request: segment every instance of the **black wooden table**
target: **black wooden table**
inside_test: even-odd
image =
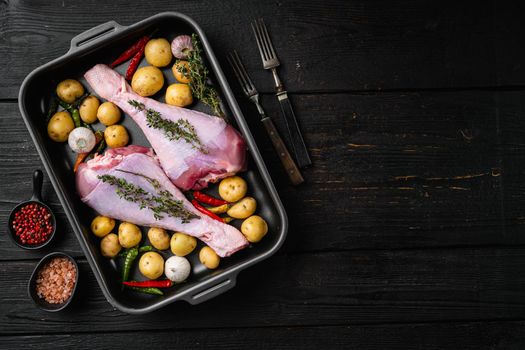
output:
[[[39,1],[5,0],[0,3],[0,222],[0,348],[73,348],[130,347],[183,348],[286,348],[319,349],[338,348],[459,349],[525,348],[525,31],[523,4],[494,1],[205,1],[84,1],[53,0]],[[186,13],[202,25],[228,75],[232,76],[225,59],[226,52],[237,48],[263,95],[262,101],[281,129],[283,125],[269,74],[262,69],[248,24],[253,18],[264,17],[272,32],[283,66],[281,71],[302,126],[314,165],[304,173],[308,183],[298,188],[289,186],[277,158],[256,117],[255,109],[242,98],[236,81],[230,80],[288,211],[290,226],[287,242],[274,257],[240,274],[237,288],[197,307],[180,302],[147,316],[129,316],[113,309],[103,297],[48,180],[44,185],[44,195],[57,213],[63,229],[55,244],[42,252],[20,251],[6,236],[8,212],[16,203],[28,197],[32,170],[43,167],[17,109],[17,95],[22,79],[36,67],[66,52],[72,36],[110,19],[126,25],[168,9]],[[36,309],[27,296],[26,283],[37,259],[55,249],[76,256],[81,270],[81,288],[71,308],[52,315]]]

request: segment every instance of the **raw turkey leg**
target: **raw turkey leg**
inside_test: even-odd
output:
[[[205,188],[209,183],[237,173],[245,168],[245,161],[246,145],[240,134],[232,127],[219,118],[196,111],[169,105],[148,98],[142,97],[133,92],[122,76],[117,72],[105,65],[99,64],[88,71],[85,75],[86,80],[98,95],[116,104],[138,124],[158,156],[162,167],[173,183],[182,190]],[[166,133],[166,129],[153,126],[147,117],[147,110],[159,112],[162,119],[176,123],[181,120],[190,124],[186,131],[193,127],[199,142],[192,142],[187,138],[181,137],[177,140],[175,135]],[[136,101],[133,106],[129,101]]]
[[[249,245],[243,234],[234,227],[220,222],[200,213],[173,184],[160,167],[150,148],[135,145],[108,150],[104,155],[98,155],[86,163],[80,165],[76,175],[77,191],[84,202],[102,215],[144,226],[159,227],[173,231],[182,232],[200,239],[208,245],[221,257],[228,256]],[[139,194],[139,199],[146,198],[151,207],[147,206],[141,209],[140,203],[135,199],[126,198],[122,192],[118,193],[119,186],[113,183],[107,179],[124,180],[127,186],[131,185],[134,192],[141,189],[146,192]],[[165,210],[159,210],[159,202],[150,199],[168,198],[179,203],[182,213]]]

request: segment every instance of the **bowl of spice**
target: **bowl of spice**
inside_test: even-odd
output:
[[[78,266],[73,258],[64,253],[56,252],[47,255],[38,263],[29,281],[28,289],[29,295],[33,300],[37,306],[46,311],[55,312],[64,309],[71,301],[75,292],[78,281]]]
[[[56,229],[56,222],[55,217],[50,208],[42,202],[41,192],[43,180],[43,174],[41,170],[36,170],[33,175],[33,194],[30,200],[19,204],[12,210],[8,221],[10,236],[17,245],[25,249],[38,249],[48,245],[54,236]]]

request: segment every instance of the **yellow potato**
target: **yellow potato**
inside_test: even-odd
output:
[[[145,57],[147,62],[153,66],[160,67],[164,67],[168,65],[171,61],[172,57],[171,46],[167,40],[163,38],[149,40],[145,47]]]
[[[53,141],[58,142],[64,142],[68,140],[69,134],[75,127],[73,120],[69,112],[65,111],[61,111],[54,114],[52,118],[50,119],[47,127],[47,131],[49,136]]]
[[[121,117],[121,113],[120,110],[116,105],[111,102],[104,102],[98,107],[97,112],[97,117],[102,124],[108,126],[118,123]]]
[[[91,232],[98,237],[103,237],[107,235],[112,231],[115,226],[115,220],[111,218],[104,216],[96,216],[91,223]]]
[[[246,197],[231,207],[227,212],[230,217],[238,219],[244,219],[254,214],[256,210],[257,206],[256,200],[251,197]]]
[[[148,231],[148,238],[153,247],[154,247],[159,250],[165,250],[169,248],[170,248],[170,238],[165,229],[152,227]]]
[[[162,275],[164,271],[164,259],[159,253],[155,252],[147,252],[140,257],[139,264],[139,270],[146,278],[151,279],[156,279]]]
[[[174,83],[176,84],[172,84],[167,88],[165,98],[167,104],[176,106],[183,107],[193,104],[193,99],[190,87],[186,84],[180,84]]]
[[[107,145],[111,148],[115,148],[122,147],[128,144],[129,140],[129,136],[127,131],[125,127],[121,125],[111,125],[106,128],[104,132],[104,137]]]
[[[179,60],[173,65],[172,70],[174,76],[179,82],[183,83],[187,83],[191,82],[191,78],[189,75],[189,64],[187,61],[183,60]]]
[[[112,258],[116,256],[121,250],[122,248],[120,244],[119,243],[118,237],[115,233],[111,233],[107,235],[101,240],[100,245],[101,252],[104,257]]]
[[[268,227],[266,222],[261,216],[253,215],[244,221],[241,226],[241,231],[245,236],[248,241],[254,243],[258,242],[265,236],[268,231]]]
[[[243,198],[246,194],[247,190],[247,184],[245,180],[238,176],[233,176],[224,179],[220,182],[219,189],[219,194],[221,198],[229,202],[236,202]]]
[[[207,246],[205,246],[200,250],[199,257],[200,262],[204,265],[209,269],[213,269],[217,268],[220,262],[220,257],[216,254],[214,250]]]
[[[84,93],[84,88],[77,80],[71,79],[66,79],[58,84],[56,91],[58,97],[63,101],[69,103],[73,103],[77,98],[81,97]]]
[[[164,78],[162,72],[158,68],[151,66],[146,66],[138,69],[133,76],[131,85],[133,90],[138,94],[142,96],[151,96],[158,92],[162,88],[164,84]]]
[[[195,248],[197,244],[196,238],[185,234],[177,232],[172,236],[170,244],[172,253],[178,256],[182,257],[187,255],[191,253]]]
[[[80,117],[85,123],[89,124],[93,123],[97,121],[97,113],[100,103],[96,96],[87,96],[82,102],[79,108]]]
[[[142,234],[139,228],[135,225],[131,223],[126,222],[122,222],[119,226],[118,233],[118,239],[121,246],[125,248],[130,248],[135,246],[139,244],[142,238]]]

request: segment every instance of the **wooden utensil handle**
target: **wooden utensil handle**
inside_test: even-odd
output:
[[[265,127],[272,142],[274,147],[278,154],[282,164],[286,170],[287,174],[293,185],[298,185],[305,181],[304,180],[301,174],[299,169],[288,151],[283,141],[271,119],[268,117],[264,117],[262,121]]]
[[[304,168],[311,165],[311,161],[303,138],[293,109],[289,99],[286,90],[281,92],[277,93],[277,95],[286,124],[288,129],[290,140],[292,146],[292,150],[295,154],[295,158],[299,167]]]

